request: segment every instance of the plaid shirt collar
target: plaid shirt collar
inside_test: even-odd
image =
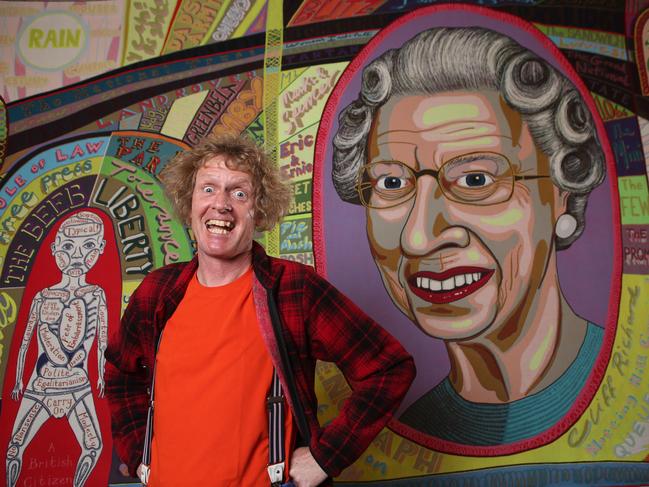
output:
[[[252,265],[255,272],[255,276],[266,289],[272,289],[281,276],[282,268],[278,266],[272,266],[272,262],[261,245],[257,242],[253,240],[252,249]],[[192,260],[183,268],[170,292],[170,295],[182,298],[189,282],[198,269],[199,265],[198,257],[194,256]],[[159,305],[165,305],[164,300]]]
[[[256,277],[266,289],[272,289],[279,280],[283,269],[281,266],[272,266],[271,260],[266,253],[263,247],[257,242],[253,240],[252,257],[252,264]]]

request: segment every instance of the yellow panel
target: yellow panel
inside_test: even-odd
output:
[[[181,140],[182,140],[196,112],[207,96],[208,91],[203,91],[176,100],[173,104],[161,130],[161,134]]]

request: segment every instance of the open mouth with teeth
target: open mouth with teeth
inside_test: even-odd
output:
[[[213,234],[226,234],[230,232],[234,227],[234,223],[230,221],[213,219],[211,219],[206,221],[206,227],[208,231]]]
[[[429,302],[437,304],[444,304],[459,300],[473,293],[485,285],[493,274],[495,270],[473,267],[457,267],[441,273],[425,272],[417,272],[408,278],[408,284],[412,292],[419,297]]]

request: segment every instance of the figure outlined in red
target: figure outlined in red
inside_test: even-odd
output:
[[[67,418],[81,449],[74,477],[74,487],[83,486],[97,463],[103,447],[103,442],[88,372],[88,359],[93,343],[97,338],[98,393],[101,398],[104,393],[104,352],[107,343],[108,317],[105,292],[100,286],[86,283],[86,274],[96,264],[106,245],[104,238],[104,223],[98,215],[88,211],[82,211],[71,216],[62,223],[51,246],[52,254],[61,273],[60,283],[43,289],[34,296],[19,352],[15,385],[12,392],[12,399],[21,401],[7,449],[6,464],[7,486],[15,486],[21,471],[23,456],[29,444],[43,424],[50,418]],[[23,381],[26,354],[33,334],[38,339],[38,358],[25,388]]]

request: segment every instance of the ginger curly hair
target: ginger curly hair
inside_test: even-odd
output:
[[[271,230],[286,212],[291,199],[291,191],[282,180],[278,171],[261,148],[243,135],[209,135],[191,149],[180,153],[165,166],[159,176],[171,200],[177,214],[186,225],[190,225],[192,195],[198,170],[208,161],[217,156],[224,156],[228,169],[250,173],[254,188],[254,209],[257,229],[261,231]]]

